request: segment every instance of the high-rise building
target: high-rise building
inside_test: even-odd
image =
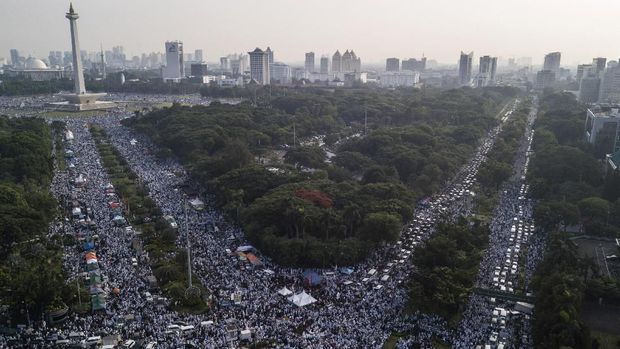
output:
[[[395,72],[400,71],[400,60],[397,58],[387,58],[386,61],[386,71],[389,72]]]
[[[305,70],[311,73],[315,72],[315,56],[314,52],[307,52],[309,53],[305,53]]]
[[[607,62],[607,67],[602,77],[600,94],[599,99],[600,102],[613,103],[620,103],[620,64],[616,61],[611,61]]]
[[[410,58],[402,61],[402,66],[401,68],[404,72],[405,70],[422,72],[426,70],[426,57],[422,57],[420,61],[414,58]]]
[[[338,49],[334,54],[332,58],[332,72],[342,72],[342,56],[339,51]]]
[[[596,57],[598,58],[593,58],[593,62],[592,65],[595,70],[596,74],[600,76],[604,71],[606,66],[606,58],[600,57]]]
[[[271,65],[273,74],[271,77],[271,80],[279,84],[289,84],[291,81],[291,71],[290,66],[280,62],[276,62]]]
[[[324,56],[321,57],[320,62],[320,73],[323,74],[329,74],[330,68],[330,62],[329,57],[324,55]]]
[[[208,74],[208,67],[206,63],[202,62],[198,63],[192,63],[190,67],[191,76],[196,77],[200,77],[207,76]]]
[[[164,81],[171,81],[178,82],[185,77],[185,70],[183,48],[183,43],[180,41],[170,41],[165,43],[166,55],[166,66],[163,71],[163,77]]]
[[[601,80],[596,74],[592,74],[585,76],[581,79],[579,87],[579,101],[583,103],[594,103],[599,100],[599,96]]]
[[[19,54],[18,50],[16,49],[11,49],[10,51],[11,65],[16,68],[19,67],[20,67],[22,58]]]
[[[495,82],[495,77],[497,65],[497,57],[484,56],[480,57],[479,72],[476,78],[476,86],[481,87],[487,86]]]
[[[204,62],[203,51],[202,49],[196,49],[194,53],[194,60],[197,62]]]
[[[545,54],[544,61],[543,70],[549,70],[553,72],[554,72],[555,78],[559,78],[560,76],[560,71],[561,53],[559,52],[552,52],[546,55]]]
[[[577,68],[576,78],[577,84],[580,84],[581,80],[583,77],[588,75],[590,70],[593,68],[592,64],[579,64]]]
[[[555,74],[553,71],[549,70],[542,70],[537,73],[536,82],[536,88],[541,90],[548,87],[551,87],[555,81]]]
[[[470,85],[472,76],[472,64],[474,52],[467,54],[461,51],[459,63],[459,80],[461,85]]]
[[[269,56],[270,52],[272,55],[273,53],[268,47],[268,51],[263,51],[257,47],[254,51],[248,52],[250,59],[250,74],[251,78],[257,83],[262,85],[266,85],[270,83],[270,77]]]
[[[273,64],[274,62],[274,51],[269,48],[271,47],[266,47],[268,48],[264,51],[267,57],[267,63],[269,64]]]
[[[220,60],[220,67],[222,71],[226,72],[230,72],[231,70],[229,57],[221,57]]]

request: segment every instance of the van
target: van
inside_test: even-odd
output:
[[[149,342],[145,347],[145,349],[154,349],[157,343],[158,342]]]
[[[101,336],[95,336],[91,337],[88,337],[86,340],[85,344],[88,346],[102,344],[102,340]]]

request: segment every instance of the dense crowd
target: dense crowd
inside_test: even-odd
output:
[[[204,210],[186,210],[188,199],[179,188],[192,183],[183,167],[173,159],[162,160],[154,157],[155,146],[148,139],[121,125],[120,120],[131,115],[119,107],[102,117],[60,118],[74,135],[72,146],[75,157],[68,172],[57,171],[51,189],[59,200],[74,197],[91,209],[98,237],[96,251],[107,296],[106,309],[84,316],[73,316],[55,329],[38,329],[43,336],[52,333],[63,338],[75,333],[103,336],[117,334],[126,339],[131,338],[158,342],[158,348],[178,348],[187,342],[203,349],[241,344],[240,330],[251,330],[251,341],[286,348],[381,348],[392,332],[407,333],[396,345],[401,349],[417,345],[431,349],[433,338],[452,343],[459,348],[469,348],[488,343],[493,311],[502,302],[473,294],[458,331],[451,331],[440,318],[423,314],[403,315],[407,299],[406,280],[414,267],[410,260],[415,248],[431,235],[439,221],[471,215],[473,190],[477,172],[501,130],[501,124],[489,132],[471,159],[440,192],[418,204],[413,220],[405,226],[397,242],[378,250],[361,263],[344,272],[337,268],[317,271],[324,277],[321,286],[309,287],[302,276],[303,270],[280,267],[259,254],[263,264],[256,268],[230,252],[248,244],[241,229],[227,221],[211,204],[208,194],[201,197],[207,204]],[[152,274],[148,254],[132,248],[133,232],[112,222],[112,212],[104,189],[110,182],[88,129],[90,123],[98,124],[105,129],[112,143],[143,183],[147,185],[151,196],[164,215],[174,216],[179,225],[176,244],[182,248],[191,243],[192,268],[200,283],[211,292],[214,301],[208,314],[192,315],[176,313],[164,297],[148,298],[149,278]],[[525,245],[531,233],[531,203],[526,197],[527,189],[521,177],[526,167],[515,166],[515,181],[505,187],[493,219],[489,248],[481,266],[478,286],[504,290],[528,286],[510,271],[517,256],[516,241]],[[72,280],[84,272],[84,254],[67,247],[64,265]],[[277,293],[283,286],[299,294],[302,290],[312,295],[318,302],[299,308]],[[49,231],[58,234],[60,229],[79,237],[84,230],[76,224],[54,222]],[[508,347],[516,347],[514,326],[506,325],[494,345],[502,338]],[[526,283],[537,260],[528,258],[526,265]],[[498,265],[501,275],[511,273],[500,283],[493,280]],[[86,180],[79,188],[69,183],[80,175]],[[527,162],[527,149],[520,149],[517,161]],[[186,331],[178,330],[179,325],[193,325]],[[520,232],[509,233],[514,223]],[[508,248],[513,254],[507,257]]]

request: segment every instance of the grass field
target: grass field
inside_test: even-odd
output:
[[[603,332],[595,331],[591,331],[592,337],[598,340],[600,349],[616,349],[620,348],[620,335],[615,335]]]

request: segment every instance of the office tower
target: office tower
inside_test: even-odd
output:
[[[487,86],[494,83],[497,65],[497,57],[483,56],[479,60],[480,64],[479,65],[479,72],[476,79],[476,86],[481,87]]]
[[[193,54],[189,53],[185,53],[187,54],[184,54],[184,60],[185,62],[189,62],[194,61],[194,57]]]
[[[554,72],[555,78],[557,80],[560,76],[560,69],[561,53],[559,52],[553,52],[546,55],[545,54],[544,61],[543,70],[549,70],[553,72]]]
[[[601,80],[595,72],[596,71],[592,69],[591,74],[582,77],[579,87],[579,101],[583,103],[594,103],[599,100],[599,96]]]
[[[267,63],[269,64],[273,64],[274,62],[274,51],[271,50],[270,47],[266,47],[268,48],[264,51],[267,57]]]
[[[342,72],[342,56],[339,51],[338,49],[334,54],[332,58],[332,72]]]
[[[305,54],[305,69],[306,71],[311,73],[315,72],[315,56],[314,52],[309,52]]]
[[[414,58],[406,59],[408,60],[404,60],[403,59],[401,68],[404,72],[405,70],[412,71],[416,71],[421,72],[425,71],[426,67],[426,61],[427,61],[426,57],[422,57],[420,61]]]
[[[194,52],[194,60],[197,62],[203,62],[204,60],[203,54],[203,50],[201,49],[196,49]]]
[[[329,65],[330,65],[329,57],[324,55],[324,56],[321,57],[320,62],[320,73],[323,74],[329,74],[330,69]]]
[[[19,67],[20,65],[20,58],[21,58],[17,49],[11,49],[10,51],[11,65],[14,67]]]
[[[271,65],[273,74],[271,77],[271,80],[279,84],[289,84],[291,81],[291,70],[289,66],[280,62],[276,62]]]
[[[352,67],[353,61],[353,57],[350,51],[346,50],[342,57],[342,71],[345,72],[349,72],[353,70],[353,65]]]
[[[400,60],[397,58],[387,58],[386,61],[386,71],[391,72],[395,72],[400,71]]]
[[[581,64],[577,66],[576,80],[578,84],[582,81],[581,80],[583,77],[588,75],[590,70],[593,68],[592,64]]]
[[[164,81],[171,81],[178,82],[185,77],[185,71],[183,49],[183,43],[180,41],[169,41],[165,43],[166,55],[166,66],[163,71],[163,77]]]
[[[459,80],[461,85],[470,85],[471,81],[472,73],[472,64],[474,52],[470,52],[469,54],[465,54],[462,50],[461,52],[459,63]]]
[[[593,60],[592,65],[595,70],[595,73],[600,76],[604,71],[605,70],[606,62],[606,58],[600,57],[596,57],[598,58],[593,58]]]
[[[202,62],[198,63],[192,63],[190,67],[190,75],[194,77],[202,77],[208,75],[208,67],[206,63]]]
[[[553,71],[549,70],[542,70],[537,73],[536,82],[536,88],[541,90],[548,87],[551,87],[555,81],[555,74]]]
[[[357,57],[354,51],[352,49],[351,52],[351,72],[361,72],[361,58]]]
[[[620,103],[620,64],[616,61],[612,61],[607,62],[607,67],[604,72],[602,76],[601,87],[599,99],[600,102],[611,103]]]
[[[250,74],[251,78],[257,83],[262,85],[266,85],[270,83],[269,55],[274,53],[268,49],[270,51],[263,51],[257,47],[254,51],[248,53],[250,57]]]
[[[225,72],[231,72],[230,59],[227,57],[221,57],[220,60],[220,69]]]

